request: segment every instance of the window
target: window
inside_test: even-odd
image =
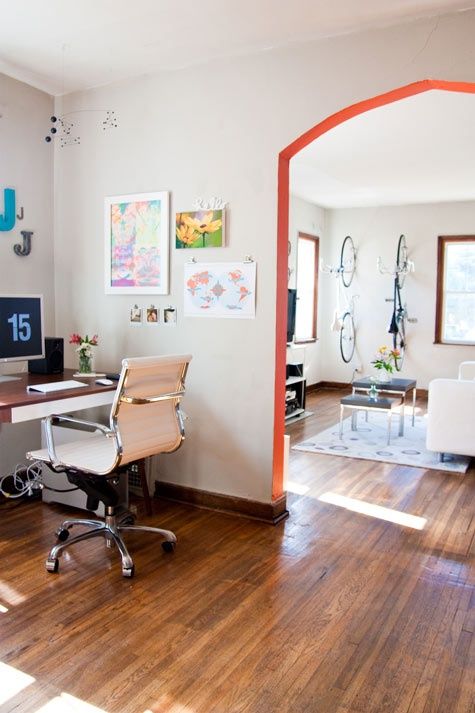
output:
[[[317,237],[299,232],[298,239],[297,262],[297,278],[296,282],[297,292],[296,324],[295,331],[295,341],[300,342],[315,341],[317,333],[317,305],[318,283],[318,262],[319,242]]]
[[[438,255],[436,320],[435,342],[450,344],[475,344],[475,236],[439,236]]]

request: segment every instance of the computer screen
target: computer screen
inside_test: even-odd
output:
[[[0,362],[17,361],[44,358],[43,317],[43,300],[41,295],[0,295]]]

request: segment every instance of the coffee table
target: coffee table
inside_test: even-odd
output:
[[[392,398],[380,397],[373,399],[365,395],[359,394],[353,394],[342,398],[340,402],[340,412],[339,435],[341,440],[343,433],[343,418],[345,409],[352,410],[351,427],[353,431],[357,430],[356,425],[357,411],[362,410],[366,412],[376,411],[385,412],[387,415],[387,445],[390,446],[392,414],[394,409],[398,406],[401,406],[399,417],[399,436],[403,436],[404,424],[404,412],[401,398]]]
[[[353,394],[360,392],[368,392],[371,387],[375,384],[379,393],[387,393],[396,395],[402,397],[402,413],[404,413],[406,399],[406,395],[412,390],[412,427],[415,423],[415,408],[417,392],[416,383],[415,379],[392,378],[389,382],[376,382],[369,377],[363,377],[352,382]]]

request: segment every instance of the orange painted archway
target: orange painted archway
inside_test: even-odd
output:
[[[277,278],[276,301],[276,328],[274,430],[273,478],[272,496],[274,500],[283,495],[285,389],[286,341],[288,242],[289,214],[289,162],[292,157],[320,136],[344,122],[358,115],[371,110],[429,90],[440,90],[463,93],[475,93],[475,83],[457,82],[427,79],[404,86],[352,105],[330,116],[303,134],[280,152],[278,166],[278,205],[277,228]]]

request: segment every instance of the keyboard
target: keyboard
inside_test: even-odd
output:
[[[86,383],[73,380],[66,380],[64,381],[31,385],[27,386],[27,391],[32,392],[48,393],[57,391],[61,391],[75,388],[79,388],[88,386],[88,384]]]

